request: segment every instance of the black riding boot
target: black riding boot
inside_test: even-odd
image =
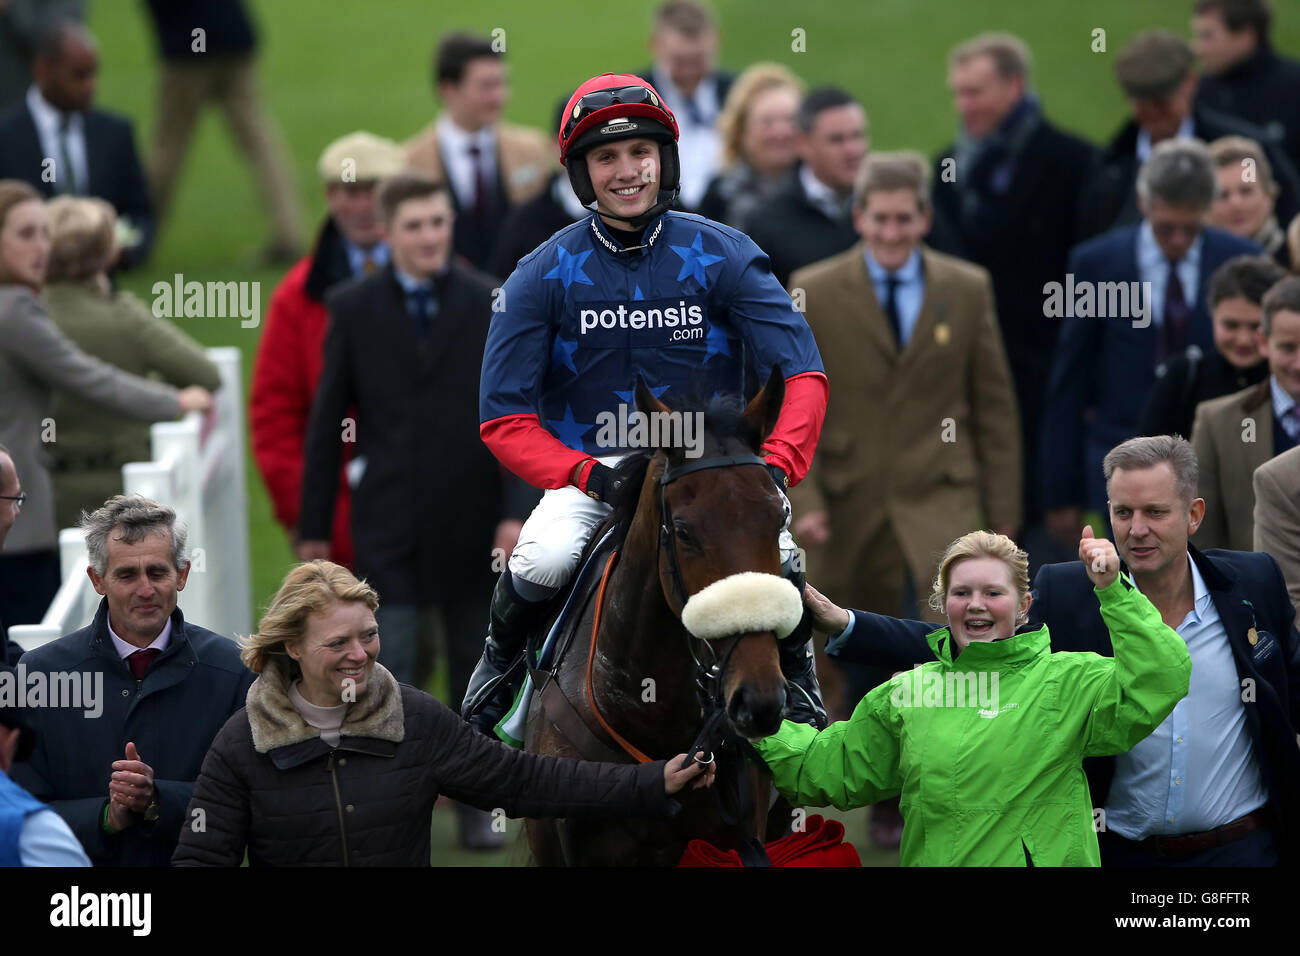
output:
[[[469,679],[461,713],[475,729],[489,736],[493,736],[495,727],[512,703],[517,684],[514,679],[529,630],[538,621],[548,602],[525,602],[518,596],[513,586],[511,575],[508,570],[500,574],[491,601],[489,630],[483,654]]]
[[[794,631],[779,642],[779,660],[783,674],[794,687],[787,689],[788,696],[785,717],[790,720],[810,724],[822,730],[829,724],[816,671],[812,637],[811,616],[805,606],[802,618]],[[783,576],[797,587],[802,597],[806,578],[803,570],[795,570],[795,555],[782,565]]]

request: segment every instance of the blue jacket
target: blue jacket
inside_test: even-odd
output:
[[[22,865],[19,843],[24,824],[29,815],[49,809],[8,777],[4,772],[0,770],[0,867],[14,867]]]
[[[1116,445],[1138,434],[1141,414],[1155,383],[1157,328],[1154,322],[1144,328],[1134,328],[1132,316],[1120,318],[1064,317],[1048,381],[1042,420],[1039,470],[1044,508],[1075,506],[1093,508],[1105,514],[1107,498],[1101,463],[1106,453]],[[1110,230],[1073,248],[1067,269],[1076,283],[1141,282],[1137,262],[1138,225]],[[1260,253],[1258,246],[1211,227],[1204,230],[1198,282],[1187,341],[1208,353],[1214,352],[1212,322],[1205,303],[1209,280],[1217,268],[1232,256]]]
[[[103,600],[91,625],[23,655],[20,662],[29,676],[33,671],[84,672],[102,676],[101,715],[87,718],[84,708],[33,707],[26,712],[36,739],[30,759],[13,767],[13,779],[64,817],[95,865],[168,865],[176,845],[194,784],[211,741],[232,713],[242,708],[254,675],[244,667],[234,641],[185,621],[179,607],[173,612],[171,641],[139,684],[111,641],[107,625],[107,600]],[[126,742],[134,741],[142,761],[154,769],[160,814],[152,823],[140,822],[113,836],[104,832],[101,821],[114,761],[124,759]]]
[[[1240,680],[1252,680],[1257,700],[1246,707],[1247,726],[1273,810],[1284,861],[1300,861],[1300,750],[1295,737],[1300,723],[1300,636],[1295,627],[1295,614],[1278,563],[1266,553],[1213,550],[1202,552],[1190,545],[1188,549],[1209,590],[1228,637]],[[1087,651],[1113,657],[1109,633],[1100,614],[1092,584],[1081,561],[1044,565],[1035,578],[1029,625],[1049,627],[1052,651]],[[856,610],[854,626],[846,640],[828,642],[827,653],[833,658],[902,670],[935,659],[925,636],[937,628],[933,623],[901,620]],[[1114,776],[1115,757],[1085,759],[1085,766],[1095,806],[1104,806]],[[1251,645],[1248,634],[1255,627],[1258,641]]]
[[[518,415],[537,415],[541,424],[567,446],[597,457],[621,450],[598,444],[598,415],[635,402],[632,393],[638,373],[661,400],[676,408],[697,406],[719,393],[753,396],[776,364],[787,379],[805,372],[825,373],[811,330],[773,274],[766,256],[744,233],[696,215],[668,212],[646,226],[642,255],[626,252],[595,215],[563,228],[520,262],[504,286],[486,343],[480,389],[480,419],[483,423]]]

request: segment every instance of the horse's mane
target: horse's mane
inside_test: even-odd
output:
[[[588,544],[588,550],[613,527],[614,531],[613,545],[621,549],[639,504],[640,494],[654,454],[654,450],[641,450],[628,455],[614,470],[621,483],[620,488],[611,502],[612,512],[600,526]],[[732,439],[738,439],[754,452],[758,452],[761,439],[744,418],[745,405],[739,397],[728,395],[717,395],[710,399],[684,402],[686,409],[704,408],[704,446],[706,455],[717,453],[716,449]],[[683,450],[669,450],[670,461],[676,463],[684,459]]]

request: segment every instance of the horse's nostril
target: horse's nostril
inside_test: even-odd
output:
[[[738,688],[732,699],[728,714],[737,730],[745,736],[753,738],[767,736],[779,729],[785,705],[785,688],[779,688],[776,694],[770,696],[760,695],[747,686]]]

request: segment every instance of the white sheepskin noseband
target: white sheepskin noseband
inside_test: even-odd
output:
[[[714,582],[689,598],[682,612],[682,623],[696,637],[705,641],[749,632],[772,630],[778,639],[786,637],[796,628],[802,616],[803,606],[799,591],[791,582],[777,575],[757,572],[741,572]]]

